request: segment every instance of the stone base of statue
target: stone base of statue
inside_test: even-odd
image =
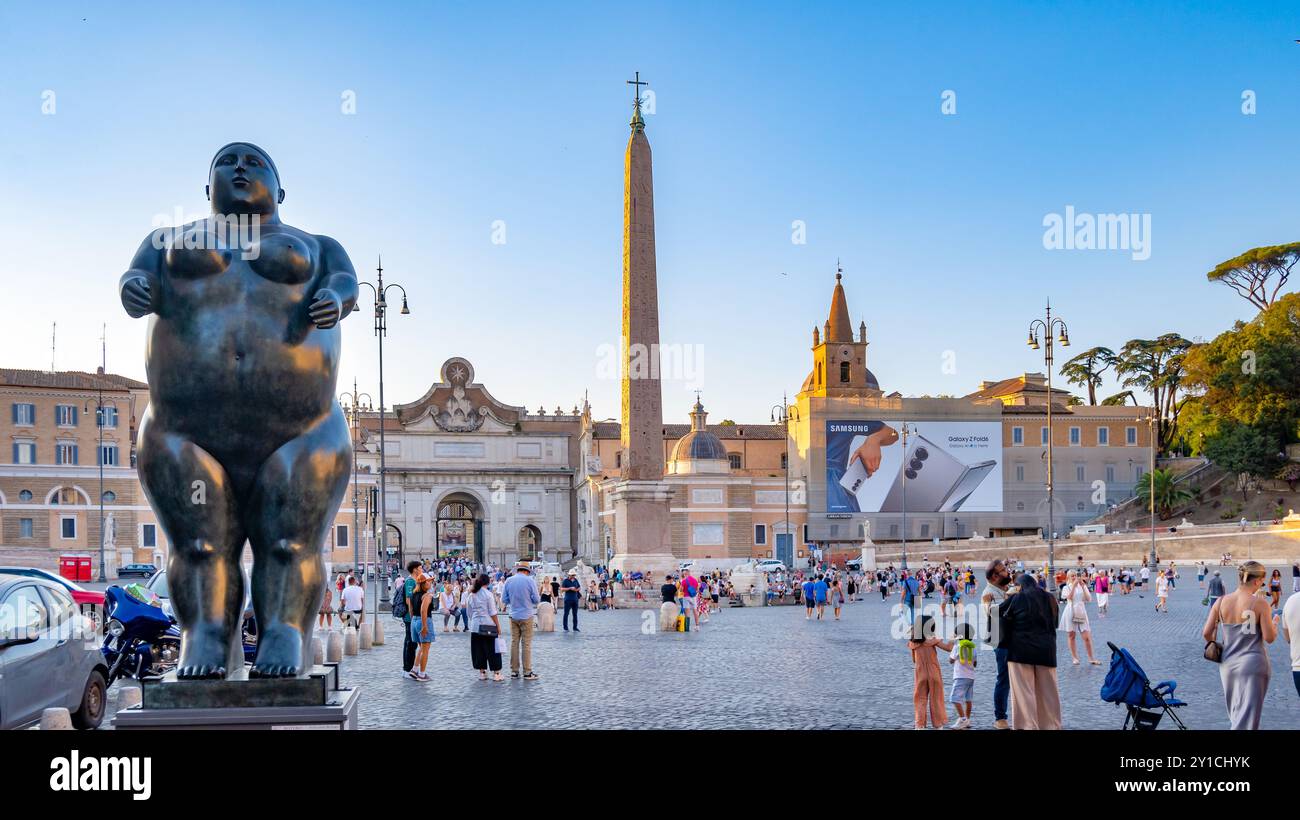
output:
[[[151,729],[356,729],[360,689],[340,686],[337,664],[316,665],[304,678],[248,679],[246,672],[238,673],[240,677],[223,680],[178,680],[173,671],[162,678],[142,681],[140,703],[117,712],[112,721],[114,728],[120,730]]]

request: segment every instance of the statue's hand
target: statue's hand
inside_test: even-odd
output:
[[[328,329],[334,327],[341,317],[341,299],[332,289],[324,288],[317,291],[314,296],[314,300],[309,308],[309,315],[313,323],[320,329]]]
[[[143,276],[133,276],[124,281],[120,290],[121,301],[128,314],[133,318],[138,318],[154,312],[156,308],[155,294],[147,278]]]

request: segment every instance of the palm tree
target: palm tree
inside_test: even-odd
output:
[[[1178,486],[1175,482],[1175,476],[1170,470],[1156,469],[1151,474],[1143,477],[1135,488],[1135,495],[1145,508],[1150,509],[1150,501],[1153,484],[1156,502],[1156,512],[1161,520],[1168,520],[1175,509],[1191,500],[1194,494],[1190,489]]]
[[[1098,346],[1080,353],[1063,364],[1059,371],[1066,379],[1068,383],[1087,387],[1088,393],[1089,405],[1097,405],[1096,389],[1102,382],[1102,374],[1116,364],[1116,355],[1112,349]]]

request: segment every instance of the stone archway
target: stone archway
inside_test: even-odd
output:
[[[542,542],[540,529],[533,525],[526,525],[518,531],[516,542],[518,560],[527,561],[541,560],[542,552]]]
[[[434,531],[435,559],[450,554],[458,554],[482,563],[485,559],[486,547],[483,536],[482,508],[477,498],[468,491],[456,491],[443,496],[435,507],[435,527]]]

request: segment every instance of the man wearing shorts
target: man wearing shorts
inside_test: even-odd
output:
[[[698,625],[696,606],[696,597],[699,592],[699,581],[687,569],[683,574],[681,581],[681,586],[683,594],[682,601],[685,615]]]
[[[814,593],[814,581],[810,576],[801,586],[802,593],[806,608],[806,620],[811,620],[815,606]]]

